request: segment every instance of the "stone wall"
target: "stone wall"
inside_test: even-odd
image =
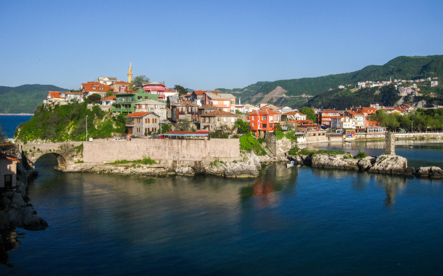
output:
[[[83,161],[86,163],[95,163],[112,162],[118,160],[139,160],[148,157],[157,161],[192,161],[211,161],[215,160],[226,161],[235,161],[241,159],[240,154],[239,139],[222,139],[200,140],[186,140],[164,139],[132,139],[131,141],[95,140],[92,142],[87,142],[83,144]]]

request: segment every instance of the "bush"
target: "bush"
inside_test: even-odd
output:
[[[357,155],[354,156],[355,159],[361,159],[367,157],[366,153],[361,151],[359,151]]]
[[[246,135],[243,135],[239,138],[240,142],[240,149],[242,150],[249,151],[253,150],[256,154],[262,156],[267,154],[261,146],[260,143],[253,135],[249,134],[244,134]]]

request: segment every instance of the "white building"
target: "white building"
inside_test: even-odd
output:
[[[144,100],[146,101],[142,101],[135,104],[135,112],[152,112],[156,114],[160,117],[161,120],[167,120],[167,115],[166,104],[162,102],[160,102],[153,100]]]

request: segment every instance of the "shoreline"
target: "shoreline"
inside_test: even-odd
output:
[[[27,113],[0,113],[0,116],[32,116],[35,114]]]

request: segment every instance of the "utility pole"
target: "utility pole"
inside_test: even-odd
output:
[[[87,127],[87,123],[88,115],[86,115],[86,141],[88,141]]]

